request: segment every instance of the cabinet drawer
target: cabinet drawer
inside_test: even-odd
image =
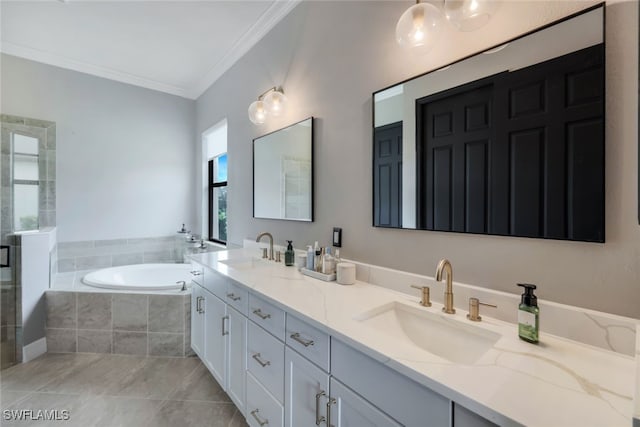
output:
[[[227,289],[224,300],[230,305],[232,306],[241,313],[246,316],[248,307],[248,290],[244,287],[236,283],[229,279]]]
[[[283,341],[285,340],[285,312],[272,304],[267,302],[253,294],[249,294],[249,304],[248,317],[256,323],[275,336],[279,339]]]
[[[429,426],[450,426],[450,403],[448,399],[426,388],[368,356],[332,338],[331,353],[331,361],[332,375],[381,410],[390,415],[402,424],[408,426],[418,426],[425,425],[425,420],[429,420]]]
[[[302,355],[329,373],[329,335],[291,315],[287,313],[286,320],[286,344],[297,351]]]
[[[204,270],[204,274],[203,287],[213,294],[219,298],[224,301],[226,300],[226,292],[229,281],[229,279],[224,276],[216,271],[212,269],[205,267]]]
[[[203,285],[204,279],[203,281],[204,275],[204,267],[196,262],[192,261],[191,264],[191,273],[192,281],[200,285]]]
[[[283,407],[254,377],[251,373],[247,373],[247,412],[246,419],[250,427],[283,427]]]
[[[247,348],[247,368],[278,401],[282,404],[284,397],[284,344],[253,323],[249,321]]]

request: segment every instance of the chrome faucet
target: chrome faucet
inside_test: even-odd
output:
[[[256,241],[256,243],[260,241],[262,237],[267,236],[269,239],[269,260],[274,260],[273,240],[273,236],[270,233],[266,232],[262,232],[257,236]]]
[[[446,259],[442,259],[438,264],[435,277],[436,281],[442,281],[442,276],[443,270],[446,274],[446,287],[444,295],[444,304],[443,311],[448,314],[455,314],[455,309],[453,305],[452,277],[452,267],[450,261]]]

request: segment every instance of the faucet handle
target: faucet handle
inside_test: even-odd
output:
[[[430,289],[428,286],[424,286],[410,285],[411,288],[417,289],[422,291],[422,298],[419,304],[425,307],[431,307],[430,296]]]
[[[268,251],[267,253],[268,249],[266,248],[262,248],[262,257],[263,259],[267,259],[268,257]]]
[[[467,317],[470,321],[474,321],[478,322],[482,320],[481,316],[479,314],[479,306],[482,305],[495,308],[497,307],[497,305],[480,302],[478,298],[473,297],[469,299],[469,314],[468,312]]]
[[[276,253],[275,260],[277,262],[281,262],[281,251],[277,251]]]

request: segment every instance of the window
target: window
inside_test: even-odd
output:
[[[227,239],[227,154],[225,153],[215,157],[209,161],[208,167],[209,197],[209,232],[210,230],[209,240],[221,243],[226,243]]]
[[[38,162],[39,164],[38,139],[36,138],[16,133],[12,133],[13,154],[12,158],[13,168],[12,167],[14,211],[13,213],[14,221],[13,227],[14,231],[20,231],[37,230],[39,227],[39,197],[40,187]]]

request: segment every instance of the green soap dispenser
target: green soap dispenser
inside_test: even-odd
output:
[[[293,266],[295,262],[295,253],[292,245],[292,241],[287,239],[288,245],[285,252],[285,265],[288,266]]]
[[[539,335],[539,308],[537,304],[537,298],[533,292],[536,288],[536,286],[531,284],[516,284],[519,286],[524,288],[524,292],[521,297],[521,301],[518,312],[518,328],[519,336],[521,339],[531,343],[538,343]]]

